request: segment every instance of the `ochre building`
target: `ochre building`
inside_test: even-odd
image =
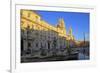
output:
[[[72,28],[70,27],[68,31],[66,31],[65,24],[63,18],[59,18],[58,22],[56,26],[54,26],[50,24],[44,20],[43,21],[41,15],[37,14],[36,11],[30,10],[26,10],[22,9],[20,12],[21,17],[20,21],[21,25],[21,49],[23,53],[21,54],[24,54],[26,52],[28,54],[32,53],[31,54],[31,55],[36,56],[41,56],[41,52],[42,54],[44,51],[44,55],[51,55],[56,52],[56,54],[61,54],[66,54],[67,51],[65,51],[65,53],[64,52],[62,53],[62,50],[65,50],[68,45],[68,41],[73,41],[74,39],[74,37],[72,33]]]

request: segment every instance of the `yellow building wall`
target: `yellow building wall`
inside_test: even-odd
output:
[[[34,30],[40,30],[47,31],[51,30],[58,33],[58,35],[64,37],[68,40],[73,39],[72,35],[71,37],[69,37],[67,36],[66,31],[65,29],[64,31],[57,27],[52,26],[43,20],[41,20],[41,17],[37,14],[34,12],[30,10],[23,10],[22,8],[21,13],[21,29],[24,29],[28,27],[29,25],[30,29],[33,29],[34,27]]]

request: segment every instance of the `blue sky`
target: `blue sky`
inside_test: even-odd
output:
[[[71,26],[73,30],[73,34],[76,40],[83,40],[84,38],[83,34],[85,33],[86,40],[89,40],[89,20],[90,14],[88,13],[84,13],[80,12],[82,13],[78,12],[62,12],[48,11],[36,11],[42,18],[44,20],[50,24],[54,26],[56,26],[58,24],[58,20],[59,18],[63,18],[65,23],[67,33],[69,29]]]

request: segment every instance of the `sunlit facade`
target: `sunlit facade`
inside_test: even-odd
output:
[[[47,52],[43,55],[52,55],[52,53],[61,54],[67,54],[67,52],[66,48],[68,45],[68,41],[73,41],[74,39],[74,37],[72,33],[72,28],[70,27],[71,28],[67,31],[66,32],[65,24],[63,18],[59,18],[58,23],[56,26],[54,26],[50,24],[44,20],[43,21],[41,15],[37,14],[35,11],[31,10],[22,10],[20,11],[21,17],[21,21],[20,19],[21,23],[21,50],[24,51],[30,51],[31,55],[36,56],[41,56],[41,52],[44,52],[42,51]]]

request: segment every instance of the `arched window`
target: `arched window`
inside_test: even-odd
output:
[[[36,43],[36,47],[38,47],[38,43]]]

